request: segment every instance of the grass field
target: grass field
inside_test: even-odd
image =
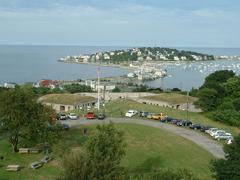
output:
[[[160,93],[160,94],[152,96],[148,96],[144,97],[144,99],[158,101],[162,101],[167,102],[172,104],[187,103],[187,98],[189,102],[193,102],[197,100],[197,98],[189,96],[188,98],[187,95],[183,95],[178,93]]]
[[[125,124],[117,124],[116,127],[124,132],[125,141],[127,142],[126,155],[121,163],[131,173],[149,172],[152,168],[169,168],[173,169],[180,168],[184,168],[192,171],[195,175],[204,179],[211,179],[211,174],[209,168],[209,163],[213,156],[205,150],[201,148],[194,143],[183,138],[170,133],[166,131],[155,128],[142,126],[143,125]],[[58,158],[39,169],[35,170],[30,169],[27,167],[30,163],[40,159],[45,155],[41,154],[35,155],[12,154],[10,146],[6,140],[0,140],[0,152],[5,158],[0,164],[0,179],[37,179],[55,179],[60,173],[61,164]],[[72,148],[78,147],[87,139],[82,136],[82,128],[77,128],[71,130],[66,133],[66,139]],[[5,167],[9,164],[16,164],[16,163],[26,167],[18,172],[6,172]],[[89,127],[89,132],[94,131],[94,126]]]

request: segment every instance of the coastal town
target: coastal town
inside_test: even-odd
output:
[[[167,72],[164,68],[162,62],[165,62],[198,61],[214,60],[214,56],[210,55],[193,52],[187,51],[180,51],[176,49],[165,48],[155,47],[147,47],[143,48],[135,48],[123,50],[116,50],[112,51],[98,52],[94,54],[87,55],[69,56],[63,57],[59,59],[59,62],[72,63],[76,63],[95,64],[105,66],[116,66],[125,68],[129,68],[134,70],[134,72],[128,74],[128,77],[131,78],[137,77],[138,80],[143,81],[149,80],[153,80],[167,76]]]

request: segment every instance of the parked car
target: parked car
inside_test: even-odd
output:
[[[182,120],[178,122],[177,125],[180,126],[191,126],[193,123],[189,120]]]
[[[210,136],[212,136],[212,137],[219,133],[225,133],[225,131],[223,130],[218,130],[220,129],[216,130],[210,132]]]
[[[137,114],[138,111],[136,110],[130,110],[124,115],[127,117],[132,117]]]
[[[151,112],[147,112],[143,111],[144,112],[140,112],[139,115],[141,117],[147,117],[150,113]]]
[[[219,129],[217,128],[209,128],[209,129],[205,131],[205,132],[209,134],[213,131],[217,131]]]
[[[214,137],[220,134],[224,134],[232,136],[232,134],[231,133],[227,133],[223,130],[219,130],[215,132],[212,134],[212,137]]]
[[[173,124],[177,125],[181,120],[177,119],[173,119],[173,121],[172,119],[170,123]]]
[[[160,114],[156,114],[152,116],[152,119],[156,120],[160,120],[166,117],[165,116],[163,113],[158,113]]]
[[[203,125],[200,130],[203,132],[205,132],[211,128],[214,128],[211,126],[207,126]]]
[[[219,140],[233,140],[233,136],[231,134],[227,133],[219,133],[213,137],[216,139]]]
[[[77,120],[78,119],[78,115],[77,117],[76,113],[69,113],[68,116],[69,119],[73,120]]]
[[[97,117],[98,117],[99,121],[100,120],[106,119],[104,118],[106,117],[104,113],[99,113]]]
[[[160,122],[170,122],[174,119],[172,117],[168,117],[168,116],[160,120]]]
[[[65,113],[61,112],[57,114],[57,119],[60,120],[67,120],[67,115]]]
[[[88,112],[85,116],[85,118],[90,119],[95,119],[95,115],[94,112]]]
[[[154,114],[156,113],[149,113],[147,116],[148,119],[152,119],[152,116],[156,115]]]
[[[195,130],[200,129],[201,129],[202,125],[200,124],[192,124],[190,127],[190,128]]]
[[[63,130],[69,130],[70,128],[71,127],[67,124],[62,124],[61,127]]]

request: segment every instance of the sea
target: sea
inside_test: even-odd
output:
[[[20,84],[28,82],[37,82],[42,79],[63,80],[91,79],[97,77],[97,72],[98,66],[82,64],[70,64],[58,62],[58,59],[65,56],[72,55],[89,54],[104,51],[122,49],[126,49],[129,47],[89,46],[37,46],[15,45],[0,45],[0,85],[6,82],[12,82]],[[189,90],[193,88],[198,88],[203,83],[206,76],[211,73],[217,70],[224,69],[232,70],[238,74],[240,74],[240,60],[220,60],[216,61],[187,63],[175,63],[171,65],[166,65],[162,67],[167,70],[168,76],[159,80],[145,82],[146,85],[153,87],[160,87],[164,89],[177,88],[184,90]],[[187,50],[204,53],[215,55],[240,55],[240,48],[187,48],[175,47],[178,49],[183,50]],[[100,77],[110,77],[124,75],[128,74],[132,70],[114,67],[100,67]]]

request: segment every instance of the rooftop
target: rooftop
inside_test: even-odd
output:
[[[83,103],[91,102],[96,100],[96,98],[88,96],[84,96],[77,94],[49,94],[44,96],[43,96],[39,99],[41,102],[48,103],[60,104],[69,105],[75,105]]]

